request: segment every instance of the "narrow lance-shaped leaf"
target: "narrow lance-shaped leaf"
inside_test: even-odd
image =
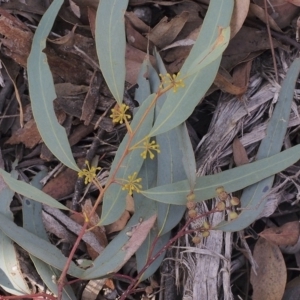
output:
[[[47,62],[47,58],[43,51],[46,46],[46,40],[54,22],[56,16],[64,0],[54,0],[43,16],[35,33],[33,40],[32,47],[28,60],[28,74],[29,90],[33,114],[40,134],[44,142],[53,154],[64,164],[70,168],[78,171],[79,169],[74,160],[65,130],[58,122],[53,107],[53,101],[56,97],[52,75]]]
[[[213,175],[210,175],[197,178],[196,185],[194,191],[196,198],[198,202],[210,199],[216,196],[216,187],[223,186],[227,192],[234,192],[242,189],[261,180],[279,172],[280,172],[293,164],[300,159],[300,144],[280,153],[264,159],[245,165]],[[190,190],[189,182],[186,180],[175,183],[161,186],[141,192],[147,197],[160,202],[181,205],[185,205],[186,197]]]
[[[183,171],[184,168],[182,159],[183,155],[179,139],[179,128],[177,127],[156,137],[156,141],[160,146],[160,152],[157,156],[157,185],[162,185],[170,183],[173,183],[186,178],[185,174]],[[173,229],[180,221],[185,211],[185,207],[183,206],[172,205],[163,203],[157,203],[157,235],[161,236]],[[150,64],[149,69],[149,80],[152,90],[155,91],[159,88],[160,82],[159,77],[155,69]],[[163,73],[166,71],[162,60],[157,52],[155,56],[159,67],[159,72]],[[165,100],[164,94],[163,96],[159,98],[156,104],[156,115],[158,114]]]
[[[67,258],[63,256],[60,250],[53,245],[40,238],[28,231],[16,225],[13,221],[9,220],[6,216],[0,213],[0,230],[6,235],[20,246],[30,253],[36,257],[60,270],[62,270],[67,261]],[[69,269],[67,273],[75,277],[81,278],[84,271],[79,268],[72,262]]]
[[[167,92],[167,98],[164,105],[161,110],[150,133],[152,136],[161,134],[177,126],[186,120],[191,114],[196,106],[201,100],[213,82],[217,73],[221,59],[222,54],[227,42],[228,36],[228,27],[230,23],[234,0],[211,0],[208,11],[205,18],[198,38],[180,72],[175,81],[182,79],[186,87],[179,87],[176,93],[171,90]],[[221,27],[226,29],[220,31]]]
[[[34,187],[29,184],[15,179],[11,177],[9,173],[8,173],[2,169],[0,169],[0,174],[5,182],[9,187],[11,190],[29,198],[44,204],[60,209],[69,210],[67,207],[61,204],[56,200],[50,196],[46,194],[40,190]]]
[[[101,219],[101,224],[106,225],[112,223],[118,219],[125,210],[126,202],[126,197],[128,193],[128,190],[124,190],[122,185],[128,180],[128,176],[132,176],[134,172],[139,172],[144,160],[141,154],[144,150],[139,148],[131,149],[119,166],[121,157],[125,151],[129,138],[128,134],[127,134],[120,145],[113,162],[110,173],[110,178],[116,170],[115,180],[108,188],[104,196]],[[151,109],[151,104],[155,96],[153,93],[145,100],[135,115],[131,124],[132,129],[135,133],[134,137],[129,145],[129,149],[138,143],[140,147],[144,144],[139,142],[148,135],[153,121],[154,105]],[[147,113],[140,127],[138,127],[140,120],[145,113]]]
[[[47,242],[49,242],[47,233],[44,226],[42,218],[42,204],[27,198],[24,198],[22,202],[23,224],[23,228],[29,231],[39,237],[43,239]],[[55,294],[57,294],[57,284],[53,280],[53,276],[60,277],[61,272],[50,265],[39,259],[29,253],[29,255],[38,273],[46,286]],[[31,181],[31,185],[38,189],[42,189],[42,185],[40,182],[41,179],[46,176],[48,170],[43,170],[36,175]],[[70,285],[66,285],[63,290],[62,300],[77,299]]]
[[[266,133],[266,137],[261,142],[256,158],[258,160],[265,158],[280,152],[286,132],[292,104],[294,92],[295,83],[298,77],[300,66],[300,58],[294,60],[287,73],[286,77],[283,82],[277,103],[270,121],[269,122]],[[257,219],[263,210],[268,198],[266,196],[269,192],[273,184],[274,176],[272,176],[244,189],[241,199],[241,207],[243,208],[238,218],[229,222],[223,222],[217,227],[225,231],[238,231],[243,229],[248,226]]]
[[[123,97],[126,71],[125,66],[125,50],[126,46],[124,14],[128,4],[128,0],[101,0],[98,7],[96,19],[96,47],[102,73],[111,92],[114,97],[120,105],[123,101]]]
[[[30,290],[23,275],[21,271],[20,266],[18,255],[14,242],[2,232],[0,230],[0,286],[7,292],[16,295],[21,295],[28,294]],[[10,205],[14,195],[14,193],[5,183],[1,177],[0,180],[0,212],[4,215],[11,220],[14,218],[10,208]],[[13,169],[10,175],[16,178],[19,174]],[[0,151],[0,164],[2,168],[4,165],[3,159]]]
[[[133,228],[141,222],[148,219],[156,214],[156,208],[155,202],[145,198],[142,194],[136,194],[134,198],[135,210],[134,214],[126,226],[109,244],[100,255],[93,263],[93,267],[85,271],[84,276],[85,279],[89,279],[99,277],[107,277],[107,274],[117,270],[117,268],[121,268],[125,262],[126,250],[124,246],[129,241],[131,229]],[[145,179],[145,187],[147,187],[147,183],[152,184],[156,174],[155,169],[152,165],[147,164],[143,164],[143,165],[140,171],[140,176]],[[147,234],[142,236],[146,238]]]

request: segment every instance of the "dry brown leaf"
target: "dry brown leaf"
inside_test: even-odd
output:
[[[131,228],[131,230],[127,233],[130,237],[128,241],[126,242],[122,248],[122,250],[126,252],[125,256],[123,260],[122,265],[129,260],[129,259],[137,250],[142,244],[146,238],[152,227],[153,227],[156,220],[156,214],[144,221],[142,221]],[[116,271],[120,269],[121,266],[116,267]]]
[[[257,270],[257,274],[256,276],[252,268],[251,270],[250,281],[252,285],[253,289],[253,293],[252,300],[281,300],[284,293],[287,278],[287,274],[285,262],[282,254],[278,246],[270,243],[263,238],[259,238],[255,246],[254,250],[253,257],[256,262],[258,266]]]
[[[251,3],[250,6],[249,12],[251,13],[262,21],[266,24],[267,22],[265,11],[263,8],[255,4]],[[279,32],[282,32],[280,28],[275,21],[270,15],[268,15],[268,19],[271,30],[272,29]]]
[[[89,89],[89,87],[85,85],[77,85],[67,82],[65,83],[61,83],[55,84],[55,91],[57,95],[57,97],[72,96],[87,93]]]
[[[12,136],[7,140],[5,144],[9,144],[13,145],[17,144],[22,143],[28,148],[31,149],[35,147],[41,141],[41,137],[37,128],[36,124],[34,120],[30,120],[25,124],[23,128],[20,128],[12,134]]]
[[[91,214],[93,207],[92,203],[90,199],[85,199],[84,205],[82,205],[82,213],[87,216],[89,216],[89,223],[88,228],[90,228],[90,231],[94,233],[98,241],[103,248],[105,248],[106,247],[108,243],[104,226],[98,226],[99,222],[100,224],[100,219],[96,212],[91,216],[90,216]],[[93,260],[94,260],[98,257],[100,253],[99,253],[92,248],[92,247],[87,244],[87,250],[92,259]]]
[[[299,224],[298,220],[293,222],[289,222],[285,224],[280,227],[274,227],[266,229],[258,235],[270,242],[280,246],[291,246],[297,243],[297,242],[299,238]]]
[[[233,153],[234,161],[237,167],[238,166],[239,166],[249,163],[249,159],[246,151],[244,147],[238,138],[236,137],[233,142]]]
[[[128,194],[127,193],[126,200],[126,209],[129,213],[133,214],[135,209],[134,208],[134,200],[132,196]]]
[[[74,187],[76,182],[78,178],[78,176],[77,172],[68,168],[67,168],[60,173],[59,173],[57,177],[53,178],[43,187],[42,191],[56,199],[59,199],[69,195],[74,191]]]
[[[88,16],[91,32],[94,39],[95,37],[95,32],[96,24],[95,26],[96,20],[96,10],[94,8],[88,7]]]
[[[148,35],[149,40],[150,40],[160,49],[161,49],[165,47],[171,43],[178,35],[182,29],[188,19],[189,14],[188,12],[184,12],[171,19],[168,23],[168,19],[169,18],[165,17],[152,29]]]
[[[149,47],[149,52],[152,53],[153,51],[153,47],[151,42],[151,47],[148,46],[150,46],[147,39],[136,30],[126,18],[126,23],[125,21],[126,27],[126,35],[128,43],[132,46],[144,52],[147,52],[147,48]]]
[[[128,211],[126,210],[125,210],[119,219],[113,223],[106,226],[105,226],[107,234],[120,231],[124,229],[127,223],[130,218],[130,215]]]
[[[126,56],[125,54],[126,62],[126,81],[130,83],[131,84],[135,84],[140,70],[141,65],[147,54],[144,52],[131,46],[131,45],[127,44],[126,49]],[[155,65],[155,60],[153,56],[149,55],[149,57],[150,61],[153,66]]]
[[[11,15],[6,11],[0,7],[0,34],[6,38],[1,38],[2,50],[8,57],[10,57],[19,64],[25,67],[27,64],[27,59],[30,52],[32,39],[34,34],[20,21]]]
[[[249,9],[250,0],[235,0],[233,12],[230,24],[231,33],[230,38],[232,39],[241,28],[247,16]]]
[[[249,82],[251,69],[253,60],[251,58],[251,60],[244,62],[243,62],[235,67],[233,71],[233,75],[232,76],[234,85],[245,89],[246,90],[247,90]]]
[[[77,24],[75,24],[72,29],[72,30],[68,32],[65,36],[60,37],[54,40],[48,39],[48,41],[54,44],[60,45],[64,45],[64,47],[72,47],[74,45],[75,41],[75,34],[74,34],[77,27]]]
[[[142,34],[145,33],[149,33],[149,32],[151,28],[140,19],[133,13],[135,12],[125,12],[125,16],[127,20],[128,19],[133,27],[139,32]]]
[[[95,114],[99,100],[100,95],[100,91],[102,87],[103,77],[102,73],[101,73],[97,71],[94,73],[90,84],[88,93],[86,95],[82,108],[82,113],[80,119],[84,121],[84,125],[88,126],[93,118]]]
[[[291,0],[296,2],[292,4],[288,2],[290,1],[288,0],[268,0],[267,2],[268,12],[270,16],[272,16],[275,21],[280,28],[283,28],[288,26],[294,18],[298,15],[299,11],[298,7],[296,6],[299,1],[299,0]],[[266,0],[253,0],[253,2],[263,8],[264,8],[264,1]]]
[[[223,91],[228,93],[234,95],[238,96],[244,94],[246,91],[245,87],[240,87],[236,86],[230,82],[227,78],[218,72],[218,73],[214,81],[214,83],[217,87]]]

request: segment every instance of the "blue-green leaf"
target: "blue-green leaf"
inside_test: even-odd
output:
[[[205,18],[198,38],[183,66],[180,72],[179,79],[183,79],[186,87],[180,88],[175,94],[172,89],[167,92],[167,98],[164,105],[161,110],[150,133],[151,137],[166,132],[184,122],[191,114],[195,107],[201,100],[213,82],[220,64],[222,51],[216,55],[216,49],[209,54],[213,59],[208,58],[208,55],[204,61],[202,55],[206,53],[207,49],[211,49],[216,42],[220,32],[220,28],[226,28],[229,26],[234,2],[233,0],[211,0],[208,11]],[[204,67],[200,66],[199,62],[202,62]],[[210,64],[206,65],[206,59]],[[193,75],[188,75],[193,72]]]
[[[242,189],[272,175],[282,171],[293,164],[300,159],[300,145],[297,145],[276,155],[245,165],[213,175],[210,175],[197,178],[196,185],[194,191],[198,202],[210,199],[216,196],[216,187],[223,186],[227,192],[234,192]],[[181,205],[185,205],[186,201],[186,197],[190,190],[189,182],[186,180],[175,183],[161,186],[141,192],[147,197],[160,202]]]
[[[150,63],[148,58],[146,58],[143,62],[138,76],[137,83],[138,87],[135,92],[135,96],[134,99],[141,105],[146,98],[151,94],[149,82],[148,78],[146,78],[148,73],[148,67]]]
[[[125,80],[125,75],[126,71],[125,66],[125,50],[126,46],[124,14],[128,4],[128,0],[101,0],[98,7],[96,19],[96,47],[102,73],[111,92],[114,97],[120,105],[123,101],[124,88]]]
[[[142,221],[149,219],[152,216],[156,215],[156,207],[155,202],[145,198],[142,194],[136,194],[134,198],[135,208],[135,212],[125,228],[113,239],[100,255],[93,263],[93,267],[87,270],[84,275],[84,279],[90,279],[95,278],[104,277],[108,274],[114,271],[118,271],[123,265],[127,261],[128,257],[126,259],[126,247],[124,247],[129,240],[128,233],[132,231],[132,229]],[[140,176],[144,178],[145,186],[152,185],[156,175],[155,167],[151,164],[147,163],[147,159],[145,164],[144,163],[140,171]],[[146,234],[139,238],[145,240],[148,234],[143,233]],[[137,252],[139,247],[138,246],[136,250]]]
[[[33,114],[40,134],[44,142],[57,159],[70,168],[79,171],[79,169],[74,160],[65,130],[58,122],[54,110],[53,101],[56,97],[52,74],[51,73],[47,62],[47,58],[43,51],[46,46],[46,40],[54,22],[56,16],[64,0],[54,0],[42,18],[36,31],[33,39],[32,48],[28,60],[28,74],[29,90]]]
[[[118,219],[125,210],[126,202],[127,190],[122,190],[122,186],[121,184],[123,179],[128,179],[128,176],[133,174],[135,172],[139,172],[144,160],[141,156],[141,153],[145,150],[140,148],[131,150],[123,160],[120,166],[119,165],[121,158],[125,152],[126,146],[129,142],[129,135],[127,134],[124,138],[118,149],[111,168],[109,180],[112,176],[115,176],[115,180],[121,183],[112,183],[107,190],[104,196],[101,219],[101,224],[104,225],[112,223]],[[135,115],[131,124],[133,132],[137,131],[129,145],[129,149],[148,135],[153,121],[154,109],[154,105],[151,104],[155,96],[152,94],[145,100]],[[138,126],[141,119],[145,112],[148,112],[139,128]]]
[[[49,243],[48,237],[42,219],[42,204],[27,198],[24,198],[23,201],[22,211],[23,215],[23,228],[29,231]],[[54,276],[58,279],[62,273],[50,265],[30,254],[29,254],[32,261],[35,266],[36,270],[40,276],[44,283],[49,289],[52,293],[57,294],[57,286],[52,277]],[[76,297],[70,285],[66,285],[63,289],[62,300],[75,300]],[[30,184],[39,189],[41,189],[43,185],[39,182],[47,174],[46,170],[40,172],[35,176]]]
[[[14,295],[22,295],[30,293],[30,290],[20,269],[18,255],[15,248],[14,242],[8,237],[0,231],[0,285],[5,291]],[[0,212],[4,215],[11,220],[13,220],[13,215],[10,209],[10,205],[14,195],[14,192],[6,185],[4,181],[0,177]],[[14,169],[11,173],[12,176],[16,178],[18,174]],[[2,156],[1,159],[1,164],[3,167],[2,160]]]
[[[257,154],[256,159],[259,160],[269,157],[277,153],[281,150],[286,132],[292,104],[294,93],[295,84],[300,70],[300,58],[294,60],[288,71],[285,79],[283,82],[277,103],[266,131],[266,136],[261,143]],[[243,229],[248,226],[258,218],[264,207],[268,199],[267,195],[272,187],[274,179],[274,175],[244,189],[241,199],[241,207],[243,208],[238,218],[229,222],[223,222],[217,226],[220,229],[226,231],[238,231]]]
[[[67,261],[67,258],[63,256],[59,249],[50,243],[46,242],[45,240],[18,226],[4,215],[0,212],[0,230],[11,239],[27,251],[36,257],[58,269],[62,270]],[[83,271],[79,268],[72,262],[67,273],[77,278],[81,278]]]
[[[2,169],[0,169],[0,174],[3,179],[10,189],[17,193],[18,193],[36,201],[47,205],[53,207],[60,209],[69,210],[67,207],[61,204],[56,200],[50,196],[46,194],[40,190],[24,182],[15,179],[11,177],[9,173],[8,173]]]
[[[184,124],[179,125],[177,130],[179,142],[179,146],[182,152],[182,157],[183,167],[190,186],[192,192],[194,188],[196,183],[196,164],[195,157],[193,149],[190,138],[187,129],[185,122]]]

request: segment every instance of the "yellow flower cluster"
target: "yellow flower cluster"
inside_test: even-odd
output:
[[[113,113],[109,116],[112,118],[113,123],[118,123],[123,124],[124,121],[125,123],[132,117],[128,114],[126,114],[126,112],[129,108],[130,107],[124,104],[120,104],[122,105],[116,105],[114,109],[111,110],[112,112]]]
[[[156,156],[153,153],[153,151],[157,151],[155,152],[160,153],[159,145],[153,140],[150,143],[148,139],[146,142],[144,142],[142,147],[140,147],[145,149],[141,154],[142,158],[144,159],[148,158],[147,157],[148,152],[151,159],[152,159]]]
[[[128,180],[123,180],[127,182],[124,184],[123,185],[122,190],[128,190],[128,194],[131,195],[133,194],[133,191],[136,191],[138,194],[141,190],[143,185],[139,184],[142,180],[142,178],[137,178],[137,172],[134,172],[133,175],[129,175],[128,178]]]
[[[93,165],[91,168],[88,161],[85,161],[85,163],[87,167],[87,169],[84,169],[78,172],[78,177],[80,178],[85,177],[85,184],[91,183],[96,177],[97,176],[96,173],[99,169],[100,170],[102,169],[99,167],[94,167]]]
[[[165,75],[159,74],[159,75],[161,79],[161,83],[160,88],[166,87],[170,86],[169,85],[173,87],[173,92],[176,93],[179,87],[185,87],[185,85],[183,81],[183,79],[178,79],[179,75],[180,77],[180,73],[179,71],[177,75],[173,74],[172,76],[168,73]]]

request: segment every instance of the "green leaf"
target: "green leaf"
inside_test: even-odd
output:
[[[187,176],[190,187],[191,192],[194,188],[196,183],[196,164],[195,157],[193,149],[191,142],[186,125],[185,123],[182,124],[178,126],[177,135],[178,133],[179,146],[181,150],[182,154],[183,167],[185,171],[186,176]]]
[[[141,105],[146,98],[151,94],[150,88],[149,81],[146,77],[146,75],[148,72],[148,66],[150,63],[148,58],[145,58],[142,65],[138,76],[137,83],[138,87],[135,92],[135,96],[134,99]]]
[[[300,70],[300,58],[294,60],[288,71],[285,79],[284,79],[276,106],[266,131],[266,136],[261,143],[257,154],[256,159],[260,160],[280,152],[286,132],[292,104],[294,93],[295,84]],[[247,227],[258,218],[263,210],[268,199],[267,195],[272,187],[275,176],[271,176],[255,184],[244,189],[241,199],[241,203],[242,211],[238,218],[229,222],[223,222],[217,226],[217,228],[226,231],[238,231]]]
[[[216,196],[216,187],[223,186],[227,192],[234,192],[242,189],[261,180],[279,172],[280,172],[293,164],[300,159],[300,145],[297,145],[276,155],[245,165],[213,175],[210,175],[197,178],[196,185],[194,191],[198,202],[206,200]],[[186,180],[175,183],[161,186],[141,192],[147,197],[160,202],[181,205],[185,205],[186,201],[186,197],[190,190],[189,184],[187,180]]]
[[[225,28],[229,26],[234,2],[233,0],[212,0],[205,18],[198,38],[180,72],[179,78],[184,80],[185,88],[179,88],[175,94],[172,89],[167,92],[167,98],[164,105],[161,110],[150,133],[151,136],[157,135],[170,130],[185,121],[191,114],[213,82],[215,78],[221,59],[221,53],[219,53],[219,57],[215,58],[216,52],[211,53],[213,60],[208,57],[203,61],[204,67],[199,71],[189,77],[189,72],[195,67],[195,71],[201,65],[197,65],[201,60],[204,53],[214,45],[218,37],[220,28]],[[210,64],[205,66],[206,59]]]
[[[11,177],[9,173],[8,173],[2,169],[0,169],[0,174],[3,179],[10,189],[17,193],[18,193],[36,201],[47,205],[53,207],[60,209],[69,210],[67,207],[61,204],[56,200],[43,192],[40,190],[24,182],[15,179]]]
[[[126,146],[129,142],[129,135],[127,134],[120,145],[113,162],[110,173],[110,177],[115,176],[116,180],[121,182],[123,178],[126,179],[135,172],[139,172],[144,160],[141,156],[141,153],[145,150],[138,148],[129,152],[122,162],[120,167],[118,168],[119,163],[121,158],[125,152]],[[101,219],[101,225],[104,225],[112,223],[118,219],[125,210],[126,202],[127,190],[122,190],[122,185],[118,183],[114,182],[108,188],[104,196]],[[155,96],[153,93],[145,100],[135,115],[131,124],[133,132],[137,131],[129,145],[129,149],[148,135],[153,121],[154,109],[154,105],[150,106]],[[137,128],[141,119],[145,112],[147,112],[147,114],[138,130]],[[142,186],[143,182],[141,182]]]
[[[22,211],[23,215],[23,228],[34,234],[47,242],[49,242],[47,234],[43,224],[42,215],[42,204],[27,198],[24,198],[23,201]],[[58,279],[60,276],[61,272],[50,265],[30,254],[29,254],[32,261],[37,271],[44,283],[49,289],[52,293],[57,294],[57,285],[53,280],[52,276],[54,276]],[[63,289],[62,299],[64,300],[77,299],[70,285],[66,285]],[[47,174],[46,170],[45,170],[38,173],[33,179],[31,183],[35,188],[41,189],[43,185],[39,182]]]
[[[190,67],[186,76],[190,76],[193,74],[197,73],[217,59],[219,57],[220,57],[227,47],[230,39],[230,26],[220,30],[219,34],[214,44],[211,44],[209,48],[205,49],[196,59]]]
[[[129,259],[137,250],[143,242],[147,236],[150,230],[153,226],[156,218],[155,214],[141,221],[141,217],[137,220],[136,216],[141,215],[139,211],[138,213],[135,213],[125,230],[121,231],[118,235],[104,250],[101,254],[94,262],[92,267],[86,270],[83,276],[84,279],[91,279],[105,277],[110,273],[117,272]]]
[[[166,184],[173,183],[186,178],[186,177],[183,171],[184,167],[182,159],[183,157],[182,148],[179,137],[181,133],[180,129],[177,125],[177,127],[156,137],[156,141],[160,146],[161,151],[157,156],[157,184],[158,186]],[[163,203],[157,203],[157,222],[158,230],[157,235],[161,236],[173,229],[180,221],[184,213],[186,208],[183,206],[172,205]],[[149,79],[152,92],[155,91],[159,88],[160,82],[159,77],[155,69],[150,64],[149,69]],[[159,53],[155,52],[155,56],[160,74],[167,72]],[[162,95],[158,100],[156,106],[155,114],[158,115],[165,101],[165,95]]]
[[[124,14],[128,4],[128,0],[101,0],[98,7],[96,19],[96,47],[102,73],[111,92],[114,97],[120,105],[123,101],[124,88],[125,80],[125,75],[126,71],[125,66],[125,50],[126,46]]]
[[[57,121],[53,106],[53,101],[56,97],[52,75],[47,62],[47,58],[43,51],[46,45],[46,40],[54,22],[56,16],[64,0],[54,0],[42,18],[35,33],[30,54],[28,58],[28,77],[30,97],[34,118],[41,136],[44,142],[57,159],[70,168],[79,171],[79,169],[74,160],[65,130]]]
[[[15,248],[14,242],[3,233],[0,230],[0,286],[7,292],[14,295],[22,295],[30,293],[30,290],[25,280],[20,268],[18,255]],[[14,193],[5,183],[1,177],[0,180],[0,212],[8,218],[13,220],[13,215],[10,209],[10,205],[14,195]],[[17,177],[18,173],[14,170],[11,173],[13,177]],[[1,166],[3,161],[1,156]]]
[[[168,132],[160,135],[156,137],[157,142],[160,146],[161,152],[157,158],[158,163],[157,180],[157,185],[160,186],[167,184],[173,183],[186,178],[183,164],[182,159],[183,155],[181,149],[178,137],[179,128],[177,127]],[[157,220],[159,232],[159,236],[163,235],[174,228],[180,221],[186,209],[185,206],[172,205],[158,202],[157,205],[157,214],[158,212]]]
[[[147,262],[149,258],[150,250],[153,249],[152,254],[151,257],[153,257],[169,242],[171,235],[170,231],[162,236],[158,236],[158,230],[154,227],[150,232],[147,238],[141,246],[136,253],[137,269],[139,273]],[[160,266],[165,256],[165,251],[163,251],[159,257],[154,261],[150,265],[143,274],[141,278],[141,281],[146,279],[153,275]],[[153,243],[156,239],[154,250],[153,247]]]
[[[59,249],[58,249],[50,243],[46,242],[45,240],[18,226],[4,215],[0,212],[0,230],[11,239],[28,252],[41,260],[54,267],[60,270],[62,270],[65,264],[66,264],[67,258],[63,256]],[[67,273],[77,278],[82,278],[83,271],[79,268],[72,262]]]
[[[96,259],[93,264],[93,267],[85,271],[84,276],[85,279],[89,279],[103,277],[107,277],[107,274],[117,271],[125,264],[126,260],[126,250],[124,246],[128,243],[129,239],[128,232],[132,231],[132,228],[138,224],[139,224],[141,220],[143,221],[148,219],[156,214],[156,207],[155,202],[145,198],[142,194],[136,194],[134,198],[135,206],[135,212],[125,228],[116,236]],[[140,170],[140,176],[145,179],[145,187],[152,184],[155,179],[156,173],[155,168],[152,163],[148,164],[147,159]],[[146,234],[140,237],[145,239],[148,234],[143,233]],[[149,228],[149,233],[151,228]]]
[[[29,294],[30,290],[26,284],[20,269],[19,267],[18,258],[14,244],[14,242],[3,233],[0,230],[0,285],[5,291],[14,295],[20,295]]]

